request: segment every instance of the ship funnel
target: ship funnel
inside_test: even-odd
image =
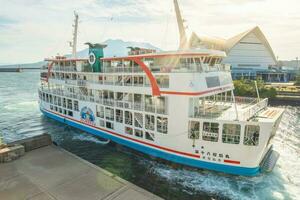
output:
[[[106,44],[102,44],[96,43],[97,44],[88,43],[84,43],[89,46],[89,63],[92,67],[93,68],[93,72],[101,72],[102,70],[102,62],[99,60],[104,57],[104,48],[108,46]]]

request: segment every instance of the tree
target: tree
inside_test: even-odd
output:
[[[235,90],[235,94],[238,96],[253,97],[257,97],[257,94],[255,85],[254,81],[248,80],[235,80],[234,82]],[[261,98],[275,98],[277,93],[275,89],[273,88],[266,88],[263,81],[261,80],[257,80],[257,84],[259,93]]]
[[[299,73],[296,77],[296,80],[295,85],[300,85],[300,75]]]

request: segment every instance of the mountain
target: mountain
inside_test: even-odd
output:
[[[131,46],[132,47],[136,47],[154,49],[158,51],[162,51],[160,49],[156,47],[149,43],[134,42],[130,41],[125,41],[118,39],[110,39],[103,42],[103,43],[108,45],[107,46],[104,50],[104,53],[105,57],[124,56],[126,56],[129,50],[127,47]],[[22,64],[4,65],[0,65],[0,68],[13,68],[17,67],[26,68],[38,68],[47,63],[44,61],[40,61],[35,63]],[[89,50],[87,48],[77,52],[77,57],[80,58],[87,58]],[[67,54],[66,57],[71,57],[71,54]]]
[[[128,54],[129,49],[126,47],[138,47],[143,48],[154,49],[158,51],[160,51],[162,50],[158,48],[149,43],[133,42],[129,41],[125,41],[118,39],[110,39],[103,42],[105,44],[107,44],[107,46],[104,50],[104,56],[107,57],[113,57],[118,56],[116,57],[123,56],[127,56]],[[88,57],[88,48],[85,49],[78,52],[77,53],[77,57],[80,58],[84,58]],[[71,55],[72,54],[68,54],[67,57],[70,57]]]

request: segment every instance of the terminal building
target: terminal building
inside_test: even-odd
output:
[[[291,76],[287,71],[282,70],[278,66],[276,57],[266,37],[258,26],[237,35],[228,39],[205,37],[199,37],[196,33],[192,33],[191,37],[187,39],[183,23],[184,21],[181,16],[177,0],[174,0],[176,13],[180,36],[180,48],[204,48],[221,50],[226,52],[227,56],[223,61],[224,64],[231,64],[232,78],[235,79],[255,79],[260,78],[267,82],[287,82]]]
[[[198,37],[194,32],[190,39],[189,44],[190,48],[204,47],[206,48],[222,50],[226,52],[227,56],[223,61],[224,64],[231,64],[232,75],[233,79],[239,79],[243,78],[250,79],[255,79],[259,77],[259,76],[264,79],[273,80],[284,81],[284,74],[277,72],[270,73],[270,69],[274,69],[277,63],[276,58],[272,49],[266,38],[258,26],[253,28],[235,36],[231,38],[227,39],[220,39],[204,37]]]

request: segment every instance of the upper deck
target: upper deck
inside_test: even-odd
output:
[[[164,94],[195,95],[203,94],[208,95],[213,92],[217,93],[225,90],[229,90],[233,89],[232,81],[228,66],[221,65],[222,58],[225,57],[225,53],[221,51],[201,49],[196,50],[174,51],[154,53],[133,55],[123,57],[100,58],[100,70],[96,72],[93,67],[95,61],[92,62],[90,59],[95,59],[93,56],[89,59],[74,59],[62,58],[46,59],[50,64],[44,69],[48,71],[47,76],[51,79],[70,79],[65,82],[72,80],[88,81],[105,85],[126,86],[151,87],[152,91],[152,95],[157,96]]]

